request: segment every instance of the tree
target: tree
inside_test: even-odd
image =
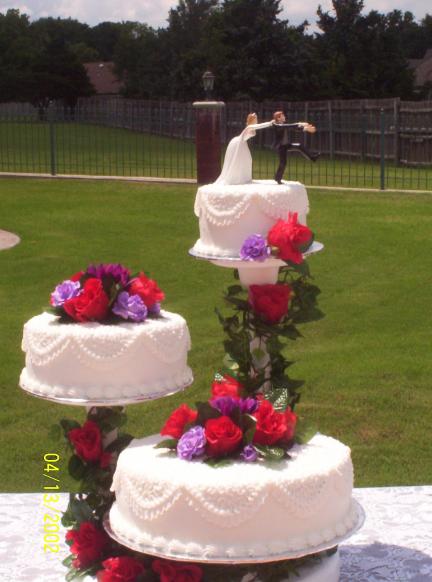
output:
[[[125,82],[125,96],[156,99],[167,94],[168,90],[168,72],[169,64],[165,58],[166,54],[161,48],[161,43],[157,31],[143,24],[130,22],[124,24],[122,32],[117,42],[114,57],[117,71]]]
[[[392,23],[392,18],[374,11],[366,15],[362,14],[364,0],[333,0],[334,16],[318,7],[318,25],[322,32],[316,39],[316,48],[322,62],[323,78],[323,97],[350,98],[360,98],[407,97],[411,95],[413,87],[413,76],[404,55],[400,36]]]
[[[48,43],[33,60],[29,85],[28,100],[40,108],[46,107],[51,100],[62,100],[67,106],[74,107],[79,97],[90,96],[94,91],[83,66],[75,55],[71,51],[62,40],[55,40]]]
[[[124,31],[128,29],[129,25],[126,23],[102,22],[92,28],[89,33],[89,45],[97,51],[97,58],[103,61],[110,61],[114,60],[115,50],[120,38]]]
[[[7,101],[22,100],[22,96],[27,92],[28,80],[32,55],[32,40],[30,30],[30,24],[28,16],[20,14],[19,10],[11,9],[4,14],[0,14],[0,101]]]

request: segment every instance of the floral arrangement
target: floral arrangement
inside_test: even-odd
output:
[[[312,231],[306,226],[298,223],[298,213],[292,213],[290,212],[286,221],[278,220],[269,231],[266,240],[261,234],[253,234],[246,239],[243,244],[240,251],[240,258],[245,261],[255,261],[262,262],[272,256],[280,259],[288,263],[292,263],[296,265],[302,264],[304,259],[303,254],[311,245],[314,239]]]
[[[195,458],[214,464],[214,461],[223,458],[235,458],[248,462],[255,462],[260,459],[273,460],[281,460],[287,457],[287,452],[293,444],[297,417],[290,407],[284,405],[276,411],[271,401],[262,394],[252,397],[244,396],[245,392],[244,387],[234,378],[228,375],[222,376],[217,374],[212,385],[212,396],[208,402],[197,403],[196,411],[183,404],[172,413],[161,430],[161,435],[172,437],[159,443],[156,448],[168,448],[175,451],[179,458],[190,461]]]
[[[155,281],[149,278],[142,272],[132,276],[129,270],[120,264],[91,265],[84,271],[80,271],[58,285],[51,294],[50,303],[55,314],[60,316],[63,321],[87,322],[94,321],[105,323],[113,323],[122,321],[143,322],[147,317],[158,316],[160,312],[160,303],[166,298]]]

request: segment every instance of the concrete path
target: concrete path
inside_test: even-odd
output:
[[[20,238],[16,235],[14,234],[0,229],[0,250],[2,250],[10,248],[16,245],[20,242]]]

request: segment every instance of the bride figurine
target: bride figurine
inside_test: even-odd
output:
[[[252,181],[252,157],[247,142],[251,137],[255,136],[257,130],[271,127],[275,122],[274,120],[257,124],[257,116],[254,112],[247,115],[246,126],[240,135],[234,137],[229,143],[225,155],[222,171],[215,183],[223,185],[233,185],[249,183]]]

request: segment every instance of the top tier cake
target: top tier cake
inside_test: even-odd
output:
[[[230,257],[235,258],[239,257],[240,250],[246,238],[252,234],[265,236],[278,219],[286,219],[289,212],[297,213],[299,223],[306,224],[306,219],[309,209],[309,204],[306,188],[299,182],[285,182],[280,185],[271,180],[255,180],[247,184],[233,185],[210,184],[200,187],[197,192],[194,211],[199,220],[200,237],[192,249],[193,254],[206,258]]]

